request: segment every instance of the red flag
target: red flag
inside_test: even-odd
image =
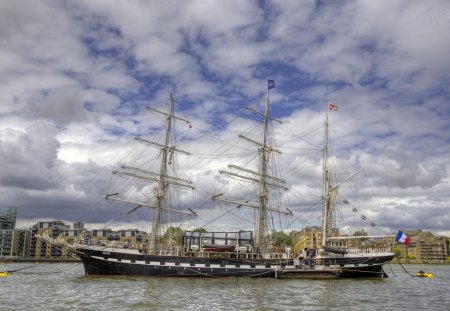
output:
[[[338,106],[331,102],[329,102],[329,110],[331,111],[339,109],[338,108]]]
[[[189,128],[192,128],[192,124],[190,123],[188,124]]]

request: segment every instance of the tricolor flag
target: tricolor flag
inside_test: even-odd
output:
[[[407,247],[411,241],[410,237],[406,236],[400,229],[395,239],[397,241],[406,245]]]
[[[268,80],[268,90],[271,90],[269,89],[275,88],[275,80]]]
[[[331,111],[339,109],[337,108],[339,107],[335,104],[331,102],[329,102],[329,110]]]

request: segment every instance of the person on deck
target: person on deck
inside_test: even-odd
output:
[[[302,256],[305,260],[307,257],[307,253],[308,249],[306,248],[305,247],[302,251],[301,257]]]

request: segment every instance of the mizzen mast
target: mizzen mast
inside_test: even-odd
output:
[[[327,240],[332,236],[333,222],[334,213],[336,202],[336,198],[338,194],[339,187],[355,176],[360,172],[357,171],[345,179],[334,185],[332,184],[331,175],[331,171],[329,163],[329,130],[328,113],[327,111],[325,123],[323,157],[322,169],[323,171],[323,181],[322,204],[323,217],[322,228],[322,246],[327,246]]]
[[[324,139],[322,171],[323,175],[323,180],[322,203],[323,212],[322,235],[322,246],[326,246],[327,237],[331,232],[332,220],[332,216],[330,202],[331,200],[330,195],[331,181],[328,162],[328,146],[329,142],[328,115],[327,111],[325,123],[325,128]]]

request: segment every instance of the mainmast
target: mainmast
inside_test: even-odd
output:
[[[269,90],[274,87],[274,81],[269,79],[267,95],[265,101],[265,109],[263,114],[247,106],[246,109],[255,113],[263,118],[263,132],[260,142],[246,137],[240,134],[239,137],[258,146],[259,165],[257,171],[252,170],[234,165],[230,165],[227,167],[240,172],[238,173],[224,171],[220,171],[220,173],[253,182],[258,185],[257,202],[252,202],[221,197],[222,194],[212,196],[211,199],[241,206],[250,207],[256,209],[255,224],[255,246],[259,249],[261,253],[265,253],[269,252],[269,245],[270,243],[267,216],[269,211],[288,215],[292,215],[291,210],[283,211],[278,208],[269,206],[269,188],[288,189],[283,185],[285,181],[276,177],[268,175],[268,165],[270,158],[270,152],[281,153],[269,145],[269,122],[273,120],[281,123],[281,121],[274,119],[270,117],[270,103]]]
[[[104,197],[109,200],[136,205],[137,206],[126,213],[129,214],[141,207],[145,207],[154,209],[154,214],[150,239],[148,253],[153,254],[158,254],[161,248],[163,233],[163,212],[175,213],[196,216],[196,213],[189,209],[189,212],[180,211],[173,208],[167,204],[170,185],[174,186],[194,189],[191,181],[167,175],[168,165],[173,165],[174,153],[179,152],[189,155],[188,152],[178,149],[172,144],[171,139],[175,119],[185,122],[189,124],[189,121],[174,115],[174,96],[170,94],[169,112],[165,113],[149,107],[147,109],[166,116],[165,133],[165,138],[163,144],[136,137],[137,140],[160,148],[161,156],[160,168],[158,173],[151,172],[138,168],[125,165],[121,166],[124,171],[113,171],[114,174],[129,176],[145,180],[156,182],[155,193],[155,202],[151,204],[138,202],[133,201],[116,197],[118,193],[107,195]]]
[[[259,205],[257,213],[256,233],[255,231],[256,238],[255,242],[260,248],[261,252],[265,253],[268,249],[268,238],[267,215],[268,190],[267,183],[267,164],[269,155],[268,140],[269,109],[270,105],[269,89],[268,88],[265,104],[264,118],[263,123],[262,145],[259,151],[259,184],[258,199]]]

